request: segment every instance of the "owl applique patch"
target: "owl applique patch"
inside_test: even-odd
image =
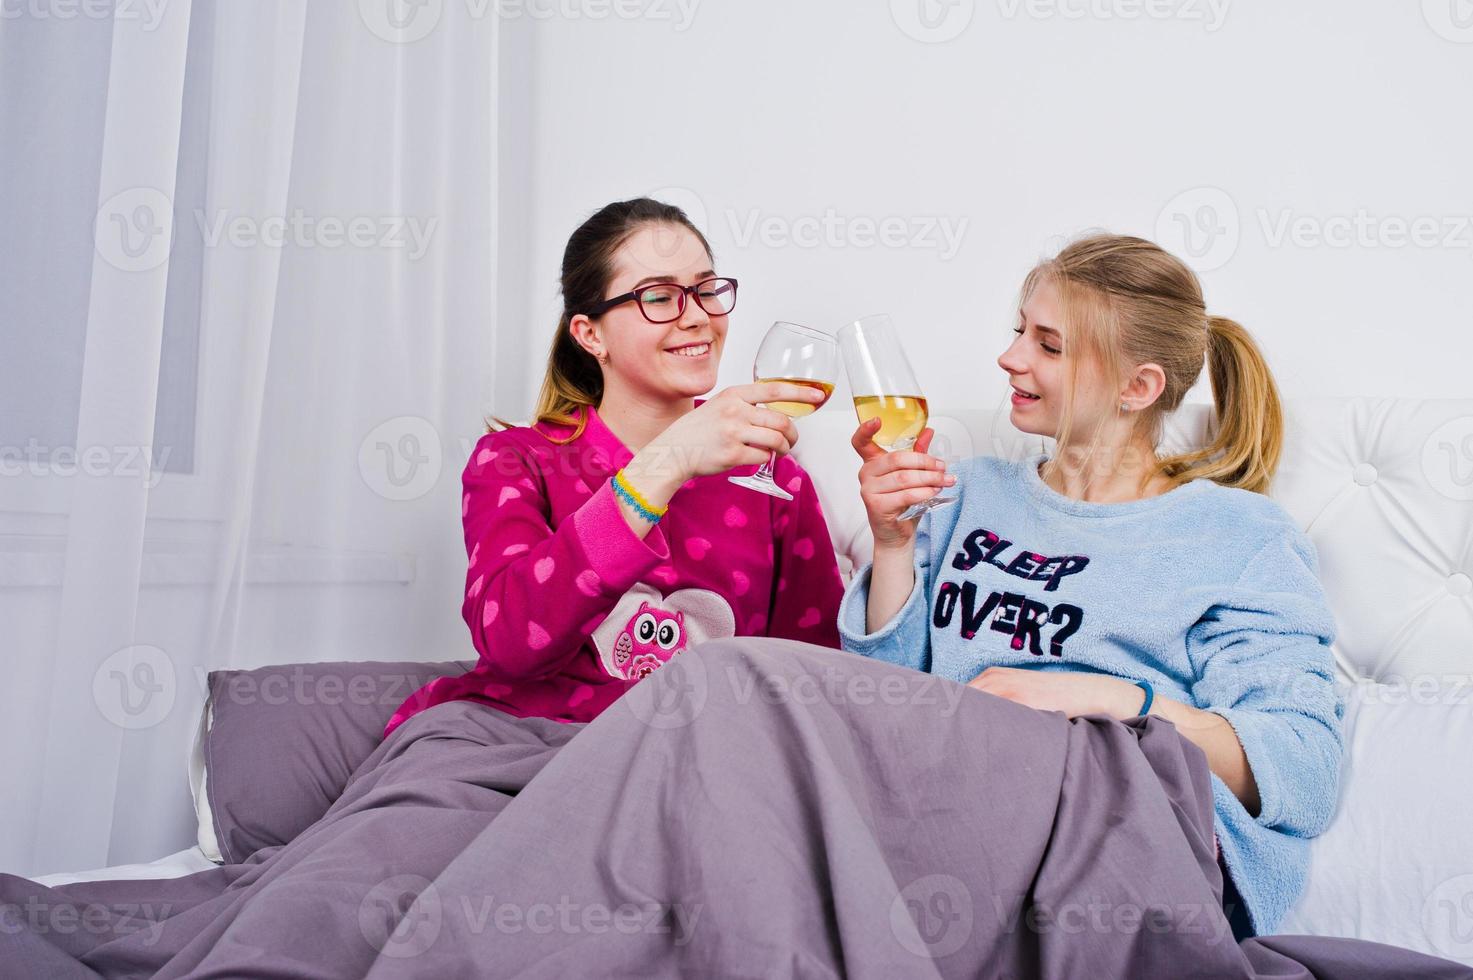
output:
[[[653,672],[677,654],[698,642],[735,635],[735,616],[726,600],[715,592],[701,589],[683,589],[664,596],[651,586],[640,582],[628,591],[591,636],[604,668],[613,677],[637,680]]]

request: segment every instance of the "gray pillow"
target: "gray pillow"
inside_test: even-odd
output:
[[[434,678],[462,674],[475,666],[476,660],[429,662],[331,662],[276,665],[247,670],[215,670],[208,675],[208,696],[191,765],[191,783],[198,821],[198,840],[201,850],[215,862],[241,863],[260,848],[287,843],[322,816],[341,793],[352,773],[382,741],[384,726],[403,701]]]

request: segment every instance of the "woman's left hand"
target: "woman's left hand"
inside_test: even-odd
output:
[[[1139,714],[1145,693],[1131,681],[1104,674],[991,666],[968,682],[968,686],[1038,709],[1064,712],[1068,718],[1090,714],[1103,714],[1121,721]],[[1172,722],[1179,734],[1199,747],[1206,756],[1208,766],[1243,804],[1246,811],[1255,818],[1259,815],[1261,803],[1256,782],[1243,747],[1231,723],[1224,716],[1157,694],[1153,700],[1152,715]]]
[[[1042,710],[1062,711],[1070,718],[1087,714],[1105,714],[1118,719],[1132,717],[1138,713],[1144,700],[1144,692],[1133,683],[1117,677],[1073,671],[1059,671],[993,666],[987,668],[969,682],[967,686]]]

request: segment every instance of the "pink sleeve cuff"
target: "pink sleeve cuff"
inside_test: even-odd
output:
[[[637,536],[624,518],[610,482],[606,480],[573,516],[576,532],[589,564],[607,591],[613,594],[622,594],[635,584],[643,575],[661,563],[670,560],[668,544],[659,526],[653,527],[643,539]]]

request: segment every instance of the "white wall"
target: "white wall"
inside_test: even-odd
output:
[[[1473,30],[1453,18],[1455,0],[1405,4],[1148,0],[909,0],[791,4],[772,0],[697,0],[688,24],[674,0],[626,0],[644,17],[596,16],[595,0],[560,0],[562,14],[515,27],[533,38],[528,215],[533,223],[524,261],[529,379],[538,378],[557,307],[556,274],[565,236],[593,209],[611,200],[674,186],[673,203],[699,203],[722,271],[744,282],[722,383],[744,381],[762,330],[777,317],[832,329],[861,314],[888,310],[912,333],[909,351],[933,404],[1000,406],[1007,391],[996,358],[1008,341],[1016,288],[1032,262],[1061,237],[1095,226],[1154,238],[1186,257],[1178,215],[1228,229],[1229,234],[1195,239],[1210,311],[1240,319],[1264,344],[1285,395],[1372,393],[1414,397],[1467,396],[1473,301],[1473,197],[1468,194],[1473,142],[1467,100],[1473,81]],[[917,232],[929,218],[966,226],[959,248],[865,246],[854,223],[896,217]],[[814,248],[792,243],[802,220],[830,213],[849,225],[848,239]],[[919,3],[965,29],[943,44],[916,40]],[[1438,244],[1397,246],[1397,225],[1429,218]],[[1372,220],[1369,246],[1336,247],[1337,222]],[[1305,225],[1298,243],[1277,231],[1285,217]],[[710,133],[700,120],[711,111],[726,114],[726,128]],[[773,224],[768,238],[744,235],[753,217]],[[1205,375],[1188,401],[1210,401]]]

